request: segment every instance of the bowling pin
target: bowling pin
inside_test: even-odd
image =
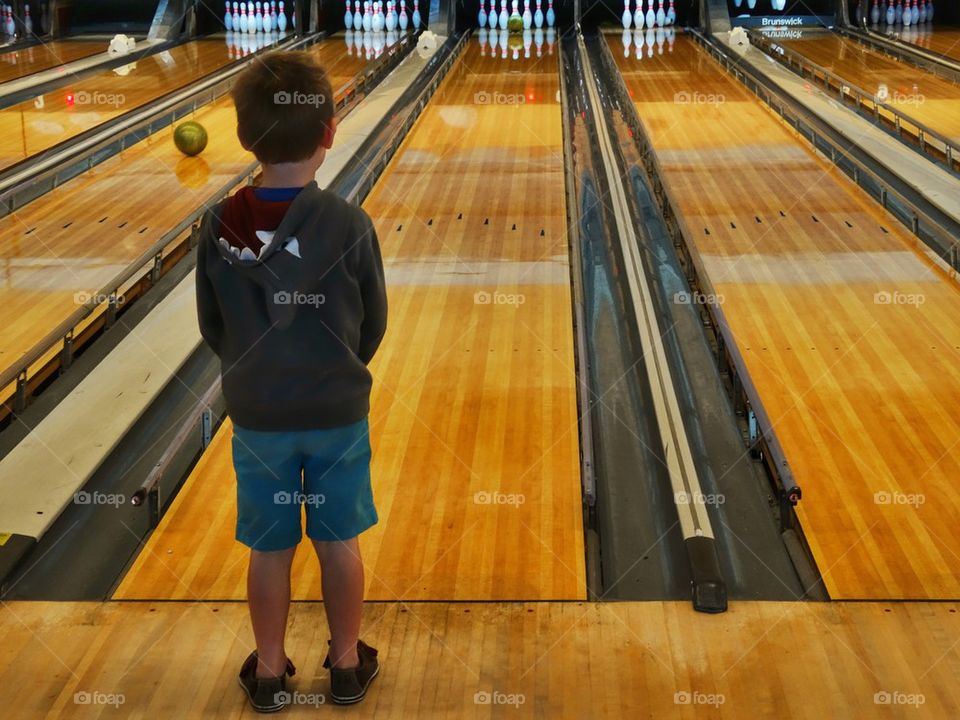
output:
[[[887,6],[886,15],[886,25],[893,25],[895,21],[895,8],[892,2]]]
[[[370,0],[364,0],[363,4],[362,25],[363,32],[370,32],[372,29],[372,16],[370,6],[371,5]]]
[[[498,18],[498,23],[500,30],[506,30],[508,25],[507,0],[501,0],[501,7],[500,12]]]
[[[880,15],[880,10],[878,4],[878,0],[874,0],[870,12],[870,21],[872,25],[878,24]]]
[[[634,26],[638,29],[642,29],[645,21],[644,18],[643,4],[643,0],[637,0],[636,8],[633,16],[633,20]]]
[[[282,33],[286,31],[287,25],[287,20],[285,12],[284,4],[283,0],[280,0],[279,5],[278,18],[278,30]]]
[[[519,0],[512,0],[512,11],[509,20],[520,20],[522,25],[522,18],[519,12]]]
[[[393,0],[389,0],[388,5],[388,12],[385,21],[385,26],[388,32],[392,32],[396,30],[398,22],[397,14],[396,13]]]
[[[261,2],[257,2],[255,12],[255,32],[263,32],[263,20]]]
[[[485,28],[487,21],[487,15],[485,7],[486,0],[480,0],[480,7],[478,15],[478,26],[481,28]],[[483,56],[483,49],[485,45],[486,41],[486,35],[484,34],[482,42],[481,51]]]
[[[384,29],[384,19],[381,13],[381,8],[379,2],[375,6],[374,15],[372,21],[372,28],[375,33],[378,33]]]
[[[674,4],[674,0],[669,0],[669,8],[667,12],[666,19],[666,24],[670,26],[674,25],[676,21],[676,13]]]
[[[407,29],[409,22],[409,18],[406,10],[405,1],[407,0],[400,0],[401,6],[400,4],[401,10],[398,19],[399,28],[404,31]]]
[[[358,31],[362,29],[362,16],[360,10],[360,0],[354,0],[353,28]]]
[[[665,22],[665,12],[663,8],[663,0],[658,0],[658,8],[656,14],[656,21],[658,27],[662,27]]]
[[[498,25],[498,14],[496,10],[496,0],[491,0],[490,7],[490,11],[488,15],[488,24],[491,30],[497,29]],[[491,38],[491,48],[495,47],[499,41],[498,37],[496,38]]]
[[[419,9],[419,0],[414,0],[414,8],[412,16],[412,23],[415,30],[420,28],[421,24],[421,15]]]
[[[917,0],[913,0],[911,22],[912,25],[917,25],[919,21],[919,9],[917,4]]]
[[[523,26],[525,30],[529,30],[532,26],[532,16],[529,5],[529,0],[524,0],[524,10],[522,16]],[[529,42],[525,46],[526,49],[525,56],[529,58]]]
[[[555,13],[553,7],[553,0],[548,0],[548,9],[546,15],[546,21],[549,28],[553,28],[555,23]],[[549,47],[548,50],[549,54],[552,54],[552,47],[553,43],[550,39],[550,34],[548,31],[548,43]]]
[[[927,10],[925,0],[921,0],[920,6],[919,17],[919,23],[925,23],[926,21]]]
[[[231,32],[233,29],[233,23],[232,16],[230,10],[230,5],[229,0],[226,4],[226,9],[224,17],[224,24],[226,31]],[[29,11],[29,6],[27,6],[27,10]]]
[[[240,31],[240,15],[238,9],[238,2],[234,1],[232,6],[233,10],[232,21],[233,31]]]
[[[933,0],[928,3],[927,18],[927,22],[932,22],[934,14],[934,4]]]
[[[541,7],[541,0],[536,0],[536,9],[534,15],[534,23],[537,28],[542,28],[544,20],[543,13]],[[542,46],[542,37],[540,45]],[[539,52],[539,45],[538,47],[538,54]]]
[[[241,4],[240,11],[240,17],[239,28],[242,33],[246,33],[248,30],[248,21],[246,13],[246,6]]]
[[[622,16],[622,26],[626,32],[631,27],[632,17],[630,10],[630,0],[624,0],[624,8]],[[629,57],[629,33],[625,32],[624,34],[625,44],[625,57]]]
[[[656,20],[656,16],[655,12],[653,8],[653,0],[649,0],[649,5],[645,17],[645,21],[646,27],[651,28],[654,26]]]
[[[350,9],[349,0],[346,4],[346,8],[344,18],[344,25],[347,30],[351,29],[353,22],[353,15]],[[352,33],[351,35],[351,42],[352,40]]]

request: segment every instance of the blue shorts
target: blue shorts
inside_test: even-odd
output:
[[[256,551],[278,551],[296,546],[302,538],[301,507],[305,508],[307,537],[320,541],[349,540],[378,522],[373,500],[370,479],[370,450],[368,421],[365,419],[352,425],[322,430],[287,432],[254,431],[234,426],[232,446],[237,482],[237,516],[236,539]]]

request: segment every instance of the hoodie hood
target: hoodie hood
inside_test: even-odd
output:
[[[262,244],[259,252],[232,244],[229,233],[223,233],[221,219],[228,197],[212,209],[213,221],[207,224],[207,232],[201,241],[211,243],[219,254],[233,269],[261,287],[270,320],[283,330],[292,323],[299,304],[292,299],[311,291],[330,266],[330,262],[338,262],[342,257],[339,246],[332,248],[317,242],[317,227],[323,228],[323,235],[333,238],[344,238],[347,229],[341,213],[331,212],[336,197],[320,189],[313,180],[293,199],[277,229],[273,232],[257,231],[256,235]],[[305,234],[314,240],[308,249],[299,240],[308,226],[311,230]]]

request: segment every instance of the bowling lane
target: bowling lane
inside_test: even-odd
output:
[[[912,66],[905,64],[856,42],[828,32],[808,32],[800,39],[778,40],[785,46],[803,55],[813,62],[867,91],[877,94],[882,85],[887,87],[887,103],[908,116],[928,126],[955,141],[960,141],[960,86]]]
[[[187,159],[173,145],[171,128],[161,131],[48,193],[9,216],[0,218],[0,367],[6,370],[76,310],[78,300],[84,300],[112,279],[254,159],[241,148],[235,134],[235,113],[229,97],[199,109],[192,117],[208,128],[209,144],[201,156]],[[342,38],[336,36],[310,49],[329,69],[334,88],[341,87],[367,64],[362,58],[348,55]],[[9,398],[13,389],[0,387],[0,402]]]
[[[944,56],[960,62],[960,27],[923,25],[921,26],[901,29],[897,35],[901,41],[917,45],[919,47]]]
[[[79,40],[64,39],[43,42],[15,50],[0,53],[0,84],[22,78],[60,65],[64,65],[106,51],[108,43],[102,40]]]
[[[371,366],[375,379],[370,419],[373,450],[373,487],[381,521],[362,537],[369,600],[585,599],[585,584],[577,412],[565,208],[557,57],[503,59],[484,55],[479,44],[471,44],[449,73],[363,206],[376,222],[385,260],[391,317],[384,344]],[[244,599],[247,550],[235,541],[235,482],[230,461],[230,424],[221,429],[116,592],[115,598]],[[317,566],[308,546],[296,554],[292,587],[295,599],[317,598],[320,589]]]
[[[67,85],[47,93],[0,110],[0,171],[114,118],[136,109],[160,97],[196,81],[234,62],[236,58],[234,49],[221,38],[192,41],[149,56],[123,67],[82,76]]]
[[[816,157],[807,144],[691,41],[681,36],[671,52],[639,60],[624,57],[619,37],[608,39],[660,162],[685,235],[700,254],[737,344],[804,495],[797,512],[829,592],[834,599],[960,598],[960,568],[955,551],[960,544],[960,499],[955,486],[960,468],[960,287],[928,261],[917,241],[829,163]]]

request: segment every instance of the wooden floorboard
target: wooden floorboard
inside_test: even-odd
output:
[[[75,40],[65,39],[44,41],[18,50],[10,50],[0,53],[0,83],[16,80],[30,75],[107,51],[109,43],[105,41]]]
[[[375,378],[371,414],[374,494],[381,522],[362,536],[369,599],[565,599],[586,597],[579,460],[579,442],[566,229],[558,68],[555,59],[505,61],[480,55],[479,46],[472,44],[441,86],[364,204],[377,226],[387,270],[390,321],[384,344],[371,366]],[[114,595],[118,598],[244,598],[246,551],[234,541],[235,483],[229,456],[229,427],[222,429]],[[302,546],[295,561],[293,589],[296,598],[313,598],[319,591],[316,565]]]
[[[956,60],[960,60],[960,28],[936,24],[918,27],[915,32],[913,27],[905,32],[901,31],[899,35],[901,40]]]
[[[654,146],[686,237],[701,255],[748,370],[804,494],[797,513],[830,595],[835,598],[959,598],[960,590],[960,499],[955,489],[960,460],[960,286],[930,262],[919,242],[829,163],[814,156],[808,145],[689,40],[679,36],[672,51],[641,60],[623,59],[619,33],[608,40]]]
[[[960,614],[956,603],[734,603],[725,615],[696,614],[686,602],[534,603],[367,603],[361,636],[380,651],[382,670],[365,701],[349,710],[321,707],[320,713],[347,713],[356,718],[612,718],[768,718],[772,719],[877,718],[944,719],[960,715],[960,645]],[[254,644],[245,603],[139,602],[76,603],[14,602],[0,606],[4,651],[0,656],[0,703],[7,718],[253,718],[235,676]],[[328,637],[322,603],[293,603],[286,648],[298,671],[289,688],[302,704],[285,709],[284,718],[316,717],[329,688],[328,673],[322,667]]]

